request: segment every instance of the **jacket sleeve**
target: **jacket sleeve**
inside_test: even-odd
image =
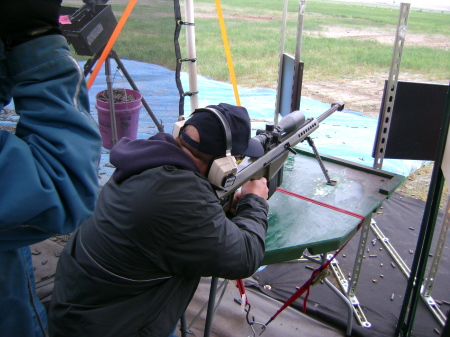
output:
[[[38,242],[55,234],[72,232],[94,209],[98,187],[97,169],[101,146],[101,139],[96,125],[89,113],[89,100],[82,71],[70,53],[65,38],[57,35],[38,38],[20,45],[6,52],[6,63],[14,86],[13,95],[16,112],[20,115],[15,134],[5,131],[0,132],[0,250],[5,251]]]
[[[267,218],[268,204],[263,198],[253,194],[248,194],[240,199],[237,209],[237,216],[230,220],[226,217],[219,202],[213,202],[203,203],[186,215],[186,219],[191,225],[182,225],[179,230],[169,242],[164,252],[164,262],[169,272],[174,275],[179,274],[187,276],[214,276],[229,279],[240,279],[250,276],[260,267],[265,252],[265,238],[268,222]]]

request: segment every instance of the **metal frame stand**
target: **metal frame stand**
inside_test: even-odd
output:
[[[435,161],[435,167],[431,181],[425,212],[411,271],[378,227],[374,221],[370,224],[372,229],[404,274],[409,279],[396,331],[396,336],[410,336],[414,319],[418,298],[421,297],[442,326],[445,324],[446,318],[437,306],[431,295],[441,256],[450,223],[450,205],[447,204],[446,216],[443,223],[431,269],[427,278],[423,278],[425,272],[426,262],[425,257],[428,256],[435,224],[444,179],[440,168],[442,160],[443,147],[448,128],[448,117],[444,116],[444,120]],[[392,59],[383,105],[383,109],[380,116],[380,122],[374,154],[374,169],[381,169],[385,153],[397,87],[398,78],[410,7],[410,3],[401,3]],[[449,110],[448,101],[446,110]]]
[[[442,254],[445,244],[450,225],[450,196],[447,200],[447,205],[443,223],[441,229],[435,252],[433,256],[433,259],[429,273],[423,285],[421,294],[422,298],[428,306],[431,311],[436,318],[442,326],[444,326],[447,318],[444,313],[440,310],[436,303],[431,296],[440,262]]]
[[[442,252],[443,245],[444,245],[449,224],[447,217],[442,227],[436,252],[434,256],[432,268],[429,272],[429,274],[422,288],[421,296],[425,303],[441,325],[444,326],[446,319],[445,314],[441,312],[441,311],[434,300],[431,296],[433,286]],[[391,256],[404,275],[409,279],[411,271],[398,253],[385,235],[381,231],[374,220],[372,220],[371,227],[377,238],[380,241]],[[450,212],[448,208],[446,212]]]
[[[346,305],[348,310],[346,336],[351,336],[352,332],[353,318],[353,313],[354,307],[351,301],[346,295],[347,289],[342,288],[343,283],[342,280],[346,278],[343,277],[343,273],[337,265],[337,261],[335,258],[329,265],[341,287],[344,293],[343,293],[338,289],[326,278],[321,281],[329,287]],[[319,264],[325,264],[326,260],[331,258],[334,256],[331,254],[326,255],[321,254],[314,256],[303,255],[300,259],[294,261],[297,262],[302,262],[305,260],[313,262]],[[336,272],[338,268],[338,272]],[[348,289],[348,283],[347,286]]]
[[[360,274],[369,231],[370,218],[366,218],[363,223],[361,230],[360,239],[353,269],[351,277],[348,281],[339,266],[339,262],[335,259],[330,263],[330,267],[340,285],[343,292],[350,302],[353,308],[353,311],[358,322],[363,328],[371,328],[371,323],[367,319],[362,308],[361,307],[359,301],[356,296],[356,291]],[[328,255],[328,259],[332,257],[332,255]]]

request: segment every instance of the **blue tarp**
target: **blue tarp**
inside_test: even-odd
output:
[[[372,151],[376,133],[378,118],[364,116],[357,112],[345,110],[341,112],[336,112],[322,122],[318,130],[313,133],[312,137],[320,154],[330,155],[371,167],[373,166]],[[178,116],[177,104],[179,99],[175,84],[175,72],[157,65],[128,60],[122,60],[123,64],[158,120],[162,122],[165,132],[171,133],[173,126]],[[251,118],[253,130],[265,128],[265,122],[273,122],[276,96],[275,89],[253,88],[239,88],[240,104],[248,109]],[[198,75],[199,107],[221,103],[236,104],[232,84],[217,81]],[[422,166],[424,162],[420,161],[384,159],[383,164],[383,170],[407,176]],[[300,110],[305,114],[306,118],[317,117],[329,108],[329,104],[317,101],[306,97],[302,97]],[[157,128],[146,110],[141,108],[139,118],[138,138],[147,138],[158,132]],[[106,89],[106,78],[103,68],[99,73],[90,91],[91,115],[97,120],[96,102],[95,95],[99,92]],[[105,182],[113,172],[109,164],[109,151],[104,148],[100,170],[101,183]],[[115,64],[112,60],[112,66],[114,78],[113,88],[132,88],[127,80],[114,70]],[[182,73],[181,78],[185,92],[189,90],[187,73]],[[185,101],[185,113],[190,113],[190,104],[188,96]],[[4,125],[15,124],[10,121],[0,121]],[[308,148],[308,144],[302,143],[297,146],[303,148]],[[7,108],[13,109],[11,105]]]

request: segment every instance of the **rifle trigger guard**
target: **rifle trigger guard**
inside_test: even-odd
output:
[[[295,155],[297,154],[295,150],[291,147],[289,143],[288,143],[286,144],[285,145],[285,149],[286,149]]]

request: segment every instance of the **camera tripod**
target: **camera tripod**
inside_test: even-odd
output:
[[[115,115],[113,92],[112,84],[111,67],[111,59],[114,59],[118,67],[124,75],[130,85],[134,90],[139,92],[139,90],[115,51],[112,48],[105,61],[105,71],[110,109],[112,140],[113,144],[114,144],[118,141],[117,136],[117,131]],[[85,77],[91,73],[92,69],[102,53],[104,49],[102,49],[96,53],[94,57],[88,60],[84,66],[84,73]],[[162,124],[158,121],[148,104],[142,96],[141,100],[144,107],[152,119],[157,128],[159,132],[164,132],[164,128]]]

